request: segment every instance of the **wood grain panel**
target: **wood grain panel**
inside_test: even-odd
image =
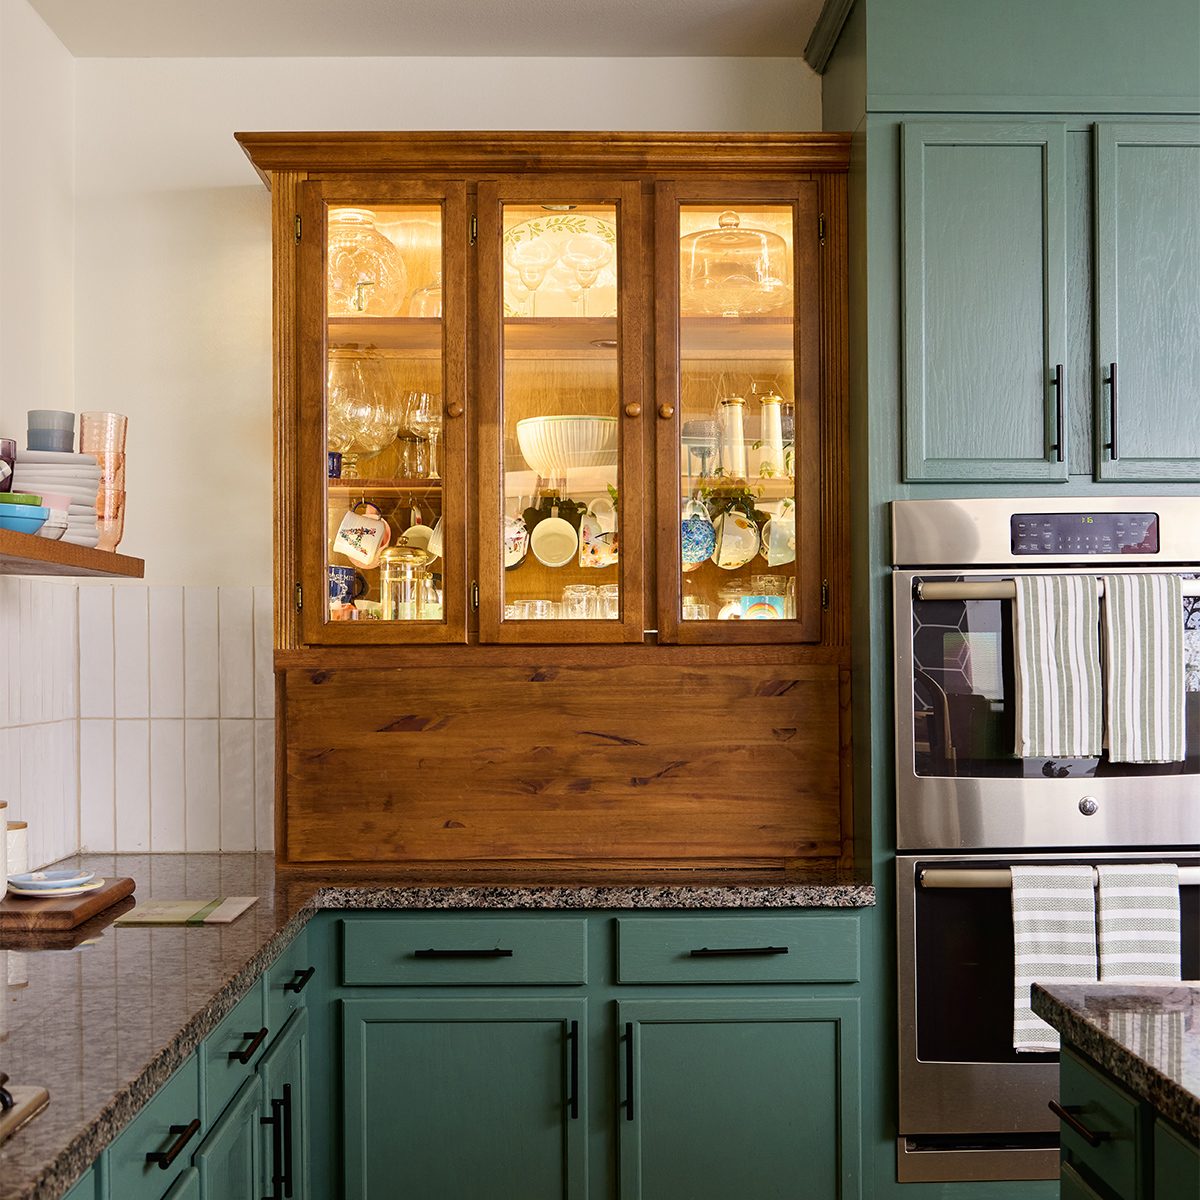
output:
[[[356,860],[383,862],[624,858],[652,860],[835,857],[841,850],[838,671],[828,667],[608,667],[515,667],[288,673],[287,856],[291,861]]]

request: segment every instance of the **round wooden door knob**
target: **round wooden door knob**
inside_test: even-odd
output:
[[[635,418],[640,417],[642,410],[642,405],[637,402],[631,402],[626,405],[624,410],[626,415],[631,418]]]
[[[658,412],[661,419],[668,420],[674,416],[675,412],[675,406],[665,403],[659,406]]]
[[[457,402],[452,402],[447,405],[446,412],[450,418],[455,419],[462,417],[464,412],[463,406]]]

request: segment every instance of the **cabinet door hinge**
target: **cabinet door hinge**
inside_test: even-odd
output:
[[[470,219],[469,228],[469,244],[473,246],[477,243],[478,230],[477,215],[472,214]]]
[[[295,242],[300,244],[302,236],[302,218],[300,214],[295,214]]]
[[[295,606],[297,611],[301,611],[303,606],[302,585],[298,583],[295,586]]]
[[[821,606],[822,610],[828,610],[829,606],[830,594],[829,584],[827,580],[822,580],[821,587]]]
[[[824,246],[826,237],[826,222],[825,213],[820,213],[818,219],[818,234],[820,246]]]
[[[472,609],[477,611],[479,607],[479,587],[477,581],[472,581],[471,590],[471,597]]]

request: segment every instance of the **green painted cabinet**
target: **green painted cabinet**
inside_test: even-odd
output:
[[[351,999],[343,1002],[345,1194],[364,1200],[445,1200],[582,1200],[586,1193],[586,1080],[587,1004],[577,999],[524,999],[505,997],[473,999]]]
[[[1096,377],[1095,439],[1097,476],[1104,481],[1188,481],[1200,478],[1200,124],[1102,124],[1095,128]]]
[[[622,1112],[618,1120],[620,1200],[726,1200],[734,1196],[752,1196],[757,1200],[841,1200],[861,1196],[857,1001],[851,1001],[741,998],[620,1001]]]
[[[260,1147],[260,1117],[262,1105],[262,1082],[256,1075],[244,1082],[195,1153],[193,1163],[199,1174],[201,1200],[260,1200],[262,1177]]]
[[[1085,173],[1068,170],[1067,122],[1024,120],[1004,123],[971,119],[901,125],[903,477],[911,482],[1054,483],[1084,471],[1101,481],[1184,482],[1200,480],[1200,183],[1200,126],[1194,122],[1095,124]],[[1072,249],[1091,246],[1095,234],[1090,273],[1078,278]],[[1092,432],[1092,462],[1071,447],[1072,431]],[[1080,362],[1092,363],[1091,377],[1071,369]]]
[[[265,1178],[265,1195],[283,1200],[308,1200],[312,1196],[310,1164],[310,1096],[308,1053],[308,1013],[304,1007],[294,1012],[259,1064],[257,1073],[263,1084],[262,1159]]]
[[[1154,1123],[1153,1143],[1154,1181],[1153,1200],[1179,1200],[1183,1198],[1200,1196],[1200,1145],[1184,1137],[1182,1133],[1161,1119]]]
[[[202,1196],[199,1173],[194,1167],[190,1167],[181,1174],[163,1200],[202,1200]]]
[[[89,1168],[86,1174],[80,1178],[62,1200],[96,1200],[97,1190],[97,1177],[95,1168]]]

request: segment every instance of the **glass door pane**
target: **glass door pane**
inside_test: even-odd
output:
[[[802,236],[795,195],[773,202],[682,202],[669,207],[673,228],[667,233],[667,254],[675,238],[677,302],[676,446],[660,460],[660,468],[674,462],[679,558],[662,561],[678,584],[663,620],[666,636],[683,641],[757,641],[804,640],[798,621],[801,606],[811,615],[819,537],[812,537],[819,495],[819,449],[815,444],[819,403],[813,318],[819,303],[807,243],[816,239]]]
[[[443,430],[442,369],[442,212],[437,204],[327,208],[327,298],[328,326],[325,407],[329,475],[327,487],[328,615],[329,621],[443,622],[441,434]]]
[[[622,559],[629,547],[640,550],[635,524],[640,505],[624,495],[622,417],[632,415],[624,405],[622,277],[627,254],[619,244],[620,215],[618,202],[543,203],[511,199],[499,204],[499,296],[502,312],[498,360],[500,403],[500,627],[519,640],[613,640],[625,637],[625,623],[640,623],[640,599],[631,610]]]

